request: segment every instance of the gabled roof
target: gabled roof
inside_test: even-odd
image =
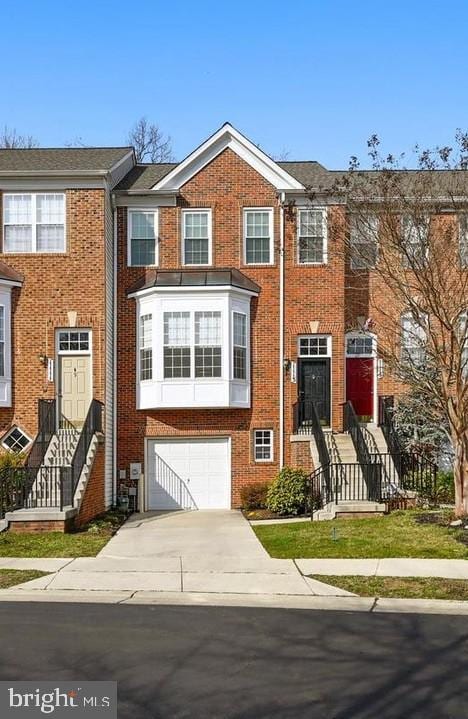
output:
[[[153,288],[158,288],[193,287],[200,287],[213,288],[221,286],[230,286],[240,288],[256,294],[260,293],[260,287],[254,282],[236,268],[224,268],[226,269],[208,270],[205,271],[198,269],[178,271],[168,271],[154,270],[149,273],[138,281],[128,290],[127,294],[131,295],[141,291]]]
[[[157,163],[153,164],[137,164],[121,181],[115,189],[118,192],[128,192],[132,193],[147,192],[152,189],[157,182],[163,178],[172,170],[177,167],[178,163]],[[307,188],[311,187],[315,188],[328,187],[332,181],[332,173],[316,161],[291,161],[287,162],[277,162],[278,166],[283,169],[299,182]]]
[[[20,149],[0,149],[0,175],[17,174],[46,174],[50,173],[75,174],[82,173],[96,174],[110,171],[124,159],[133,153],[133,147],[97,147],[87,148],[42,148]]]
[[[276,162],[227,122],[222,127],[191,153],[181,162],[161,178],[152,188],[156,191],[172,192],[176,191],[223,151],[229,148],[237,154],[260,174],[278,190],[283,191],[304,189],[300,182]]]

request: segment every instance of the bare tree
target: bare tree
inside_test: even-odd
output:
[[[396,383],[397,393],[416,396],[425,406],[426,418],[448,433],[453,449],[456,516],[468,516],[468,170],[468,135],[458,131],[454,148],[444,147],[432,151],[416,149],[417,168],[410,171],[403,166],[403,156],[381,156],[378,137],[374,136],[369,142],[372,171],[362,170],[357,160],[352,158],[349,172],[340,176],[334,188],[345,200],[349,217],[345,241],[348,305],[353,310],[348,322],[355,323],[358,316],[371,318],[378,340],[378,350],[388,374]]]
[[[0,132],[0,148],[7,149],[25,149],[39,147],[38,141],[31,135],[23,135],[17,132],[16,128],[10,128],[6,124]]]
[[[149,122],[146,117],[141,117],[133,126],[128,135],[128,143],[135,148],[137,162],[171,162],[173,159],[171,137],[165,136],[157,125]]]

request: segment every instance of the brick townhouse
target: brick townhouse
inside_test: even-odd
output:
[[[227,122],[180,163],[137,164],[132,149],[0,150],[3,237],[0,270],[0,347],[3,353],[0,405],[2,447],[29,451],[30,491],[26,502],[9,516],[12,526],[79,523],[113,503],[124,493],[140,509],[153,510],[238,507],[240,488],[247,483],[271,479],[285,463],[312,469],[319,459],[310,450],[309,428],[316,422],[339,433],[343,428],[343,403],[350,399],[359,418],[375,424],[378,418],[378,397],[395,388],[378,366],[378,341],[366,324],[365,300],[358,307],[347,295],[346,277],[352,270],[343,248],[348,213],[331,190],[335,176],[315,161],[277,163]]]

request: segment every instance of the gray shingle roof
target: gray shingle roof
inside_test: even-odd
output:
[[[257,294],[261,291],[259,286],[236,268],[225,268],[227,269],[209,270],[197,270],[169,271],[153,270],[149,272],[129,289],[127,294],[132,294],[136,292],[154,287],[172,287],[183,286],[188,288],[192,286],[204,286],[208,287],[223,286],[232,286],[247,290]]]
[[[156,164],[139,164],[134,167],[118,185],[115,191],[144,191],[149,190],[170,171],[179,163],[158,163]],[[329,171],[319,163],[314,161],[299,161],[297,162],[279,162],[278,165],[288,172],[292,176],[307,187],[319,187],[329,185]]]
[[[21,149],[0,149],[0,173],[45,172],[89,172],[108,171],[133,149],[130,147],[98,147],[94,148],[43,148]]]

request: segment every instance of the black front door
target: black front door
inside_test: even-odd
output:
[[[299,396],[302,406],[301,414],[304,422],[310,419],[311,405],[315,404],[319,418],[322,424],[329,426],[330,422],[330,358],[322,358],[320,359],[302,359],[300,363],[299,388]]]

